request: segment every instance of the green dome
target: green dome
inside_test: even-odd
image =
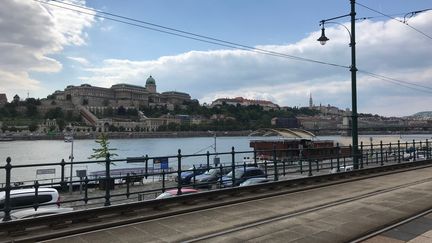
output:
[[[155,85],[155,79],[150,75],[148,79],[146,81],[146,85],[152,84]]]

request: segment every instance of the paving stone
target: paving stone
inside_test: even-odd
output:
[[[381,235],[379,235],[372,238],[368,239],[362,242],[365,243],[404,243],[407,241],[404,241],[396,239]]]
[[[382,234],[384,236],[385,236],[396,239],[404,241],[408,241],[416,237],[417,235],[403,231],[400,230],[396,228],[397,229],[393,229]]]
[[[408,243],[431,243],[431,241],[432,239],[428,237],[420,236],[417,237],[407,242]]]

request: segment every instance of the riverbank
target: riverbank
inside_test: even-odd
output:
[[[217,132],[209,131],[176,131],[154,132],[108,132],[107,134],[110,139],[119,139],[162,138],[177,138],[200,137],[212,137],[216,135],[218,137],[227,137],[248,136],[254,131],[248,130],[242,131],[215,131]],[[11,134],[0,134],[0,142],[4,142],[18,140],[64,140],[64,133],[46,134],[23,134],[19,133]],[[428,134],[428,131],[419,131],[415,130],[413,131],[375,131],[359,132],[359,135],[393,135],[416,134]],[[97,139],[101,133],[94,132],[90,133],[78,132],[74,134],[74,139]],[[316,131],[311,131],[317,136],[327,136],[340,135],[340,131],[332,130],[333,131],[318,130]]]
[[[248,136],[252,131],[219,131],[215,132],[201,131],[172,131],[170,132],[108,132],[107,134],[109,138],[116,139],[122,139],[145,138],[175,138],[198,137],[212,137],[216,135],[218,137],[244,136]],[[61,132],[56,134],[16,134],[0,135],[0,141],[28,140],[64,140],[64,136]],[[100,133],[74,133],[74,139],[97,139]]]

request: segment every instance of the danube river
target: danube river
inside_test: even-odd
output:
[[[134,139],[110,139],[110,147],[115,149],[118,156],[113,159],[122,159],[128,157],[137,157],[147,155],[151,157],[176,155],[179,148],[183,154],[194,154],[199,153],[214,152],[214,143],[215,139],[212,137],[194,137],[192,138],[156,138]],[[68,162],[72,151],[72,143],[68,143],[58,140],[35,140],[31,141],[18,141],[0,142],[0,166],[6,165],[6,158],[11,157],[13,165],[48,163],[58,163],[63,159]],[[251,151],[249,144],[250,140],[257,139],[265,139],[262,137],[248,137],[217,137],[216,142],[217,152],[230,152],[232,146],[237,151]],[[93,152],[92,148],[98,148],[99,145],[93,140],[75,140],[73,144],[73,151],[74,161],[86,161]],[[12,175],[12,181],[27,180],[44,179],[48,177],[60,177],[60,166],[56,166],[55,175],[36,175],[36,168],[22,169],[14,169]],[[373,143],[379,143],[379,140],[389,138],[393,141],[399,140],[412,142],[413,138],[418,141],[422,140],[431,139],[431,134],[416,135],[388,136],[372,135]],[[183,168],[189,167],[193,164],[202,164],[206,163],[206,156],[202,157],[194,157],[184,158],[182,161]],[[95,164],[91,165],[78,165],[74,166],[74,170],[81,169],[85,169],[90,172],[103,170],[104,166],[100,164]],[[144,164],[137,164],[117,163],[111,168],[140,167]],[[328,139],[338,141],[344,140],[349,141],[351,139],[338,136],[323,136],[316,139]],[[231,161],[230,154],[221,156],[221,162],[227,162]],[[252,156],[252,154],[240,154],[236,156],[236,161],[242,161],[244,156]],[[5,176],[4,170],[0,170],[0,183],[4,183]],[[170,167],[176,168],[176,159],[170,159]],[[360,141],[369,141],[371,136],[360,136]],[[68,168],[65,175],[69,175]]]

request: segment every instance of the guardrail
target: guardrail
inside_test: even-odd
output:
[[[431,160],[422,160],[413,162],[406,162],[352,171],[286,180],[277,181],[244,187],[227,188],[223,189],[184,195],[163,200],[151,200],[126,204],[114,205],[107,207],[101,207],[88,210],[82,210],[55,215],[51,215],[23,220],[14,220],[1,223],[0,231],[12,237],[17,235],[21,236],[23,241],[35,241],[46,240],[55,237],[61,237],[70,234],[80,233],[147,220],[220,206],[280,195],[281,193],[280,189],[284,189],[289,193],[353,181],[410,170],[415,166],[415,170],[421,166],[431,167]],[[64,230],[44,232],[44,234],[24,236],[27,233],[31,234],[32,231],[39,232],[44,226],[54,230],[67,228]],[[164,211],[159,209],[167,208],[172,205],[190,205],[192,206],[173,211]],[[149,215],[149,209],[157,209],[155,213]],[[81,223],[85,223],[84,227],[72,227]],[[297,185],[303,185],[307,187],[294,187]],[[111,220],[117,217],[119,217],[118,220]],[[381,172],[381,174],[373,174],[373,173]],[[211,202],[201,204],[200,202]],[[145,215],[139,213],[146,212]],[[214,200],[216,198],[222,200]]]
[[[260,176],[265,176],[272,181],[276,181],[298,177],[310,177],[314,175],[344,172],[353,170],[353,161],[350,147],[341,147],[337,143],[336,147],[324,148],[312,148],[279,150],[274,147],[270,150],[236,151],[233,146],[230,152],[218,153],[189,154],[183,155],[179,149],[176,155],[162,157],[152,157],[148,156],[119,159],[111,159],[110,154],[106,156],[105,160],[72,162],[74,166],[78,165],[99,163],[104,165],[105,169],[102,176],[92,178],[88,176],[80,179],[73,179],[65,177],[65,167],[72,166],[71,162],[50,163],[18,165],[13,165],[11,158],[7,157],[5,166],[1,166],[0,170],[5,170],[5,182],[0,191],[4,191],[4,201],[0,203],[0,211],[4,212],[3,222],[11,220],[11,211],[25,207],[15,205],[11,194],[12,190],[23,188],[22,186],[11,181],[11,176],[14,170],[21,168],[37,168],[51,166],[61,168],[61,178],[45,182],[35,181],[26,187],[35,187],[35,192],[32,205],[36,211],[41,205],[38,201],[38,192],[41,187],[56,187],[60,190],[67,191],[68,185],[83,184],[84,196],[77,199],[61,201],[62,204],[80,202],[86,205],[91,201],[102,200],[105,207],[112,205],[112,198],[130,199],[133,194],[142,199],[142,195],[162,193],[171,189],[176,190],[176,195],[181,195],[183,187],[210,188],[219,189],[226,186],[234,186],[239,184],[240,180]],[[431,150],[428,140],[417,142],[414,139],[412,143],[383,144],[382,142],[365,146],[361,143],[358,150],[359,166],[360,170],[365,168],[380,167],[391,164],[397,164],[407,161],[429,160],[431,156]],[[111,168],[112,163],[143,163],[142,173],[132,175],[128,173],[124,175],[113,175]],[[150,177],[158,177],[161,185],[154,188],[131,191],[134,182],[141,181]],[[216,180],[204,182],[197,180],[198,172],[202,172],[211,167],[219,171],[219,175]],[[205,158],[206,162],[199,167],[194,165],[191,169],[182,170],[182,159],[191,158]],[[244,178],[240,178],[239,173],[243,173],[251,166],[260,168],[264,175],[254,175]],[[230,156],[230,161],[211,166],[210,156]],[[89,195],[89,187],[97,185],[104,191],[104,195]],[[116,181],[123,181],[126,187],[124,193],[116,193],[114,182]],[[157,161],[165,163],[164,168],[177,168],[175,169],[162,169],[158,172],[151,169],[150,165],[154,166]],[[238,155],[250,155],[248,161],[237,161]],[[259,157],[263,154],[272,154],[271,158],[264,160]],[[227,170],[231,170],[231,177],[223,177]],[[190,181],[184,179],[186,174],[191,174]],[[168,178],[178,178],[175,182]]]

